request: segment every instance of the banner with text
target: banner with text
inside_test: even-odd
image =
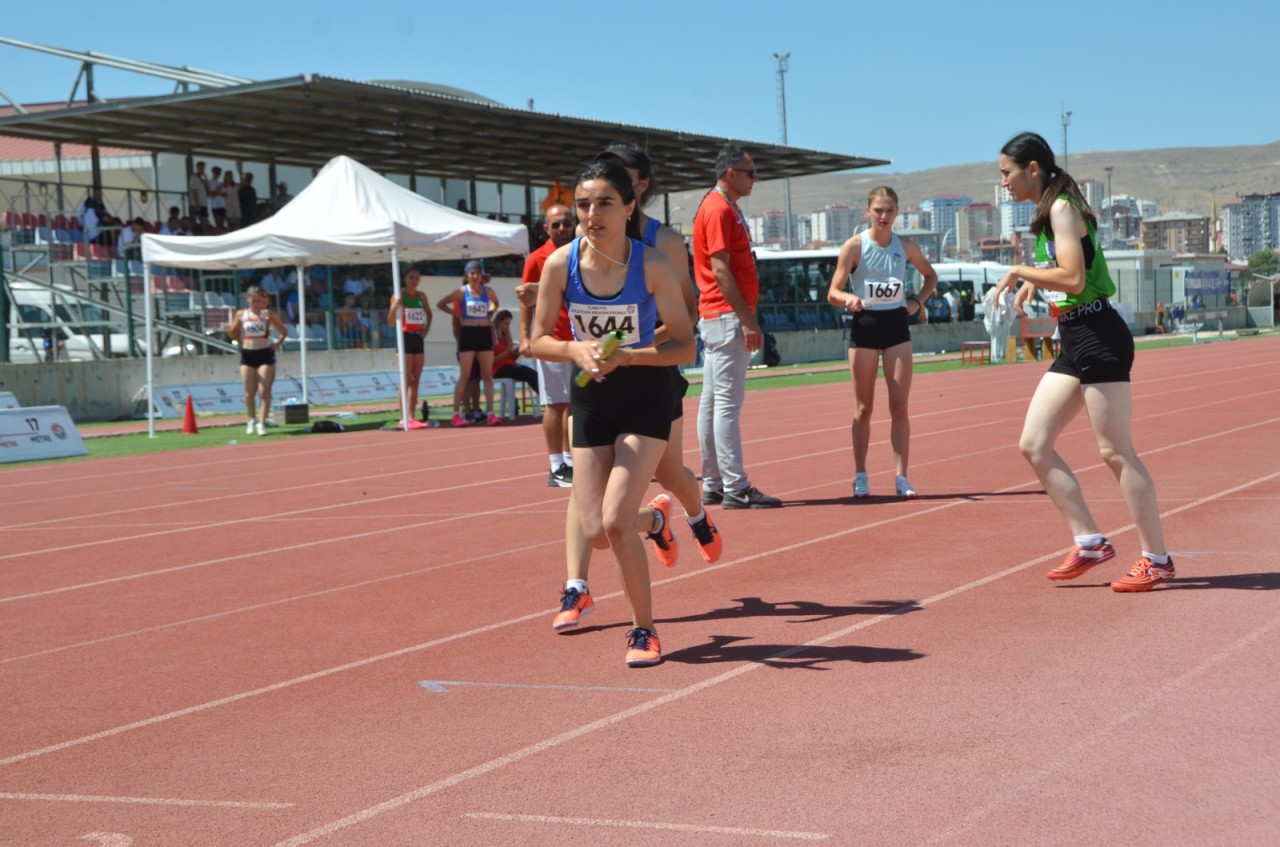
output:
[[[10,409],[0,409],[0,463],[5,463],[83,455],[88,453],[75,425],[66,409],[60,406],[34,407]]]

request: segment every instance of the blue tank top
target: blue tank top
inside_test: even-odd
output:
[[[868,230],[861,234],[861,254],[858,265],[850,276],[851,292],[862,299],[866,310],[877,311],[905,308],[906,255],[897,232],[892,232],[890,244],[884,248],[875,243]]]
[[[656,239],[661,224],[656,218],[648,217],[645,231],[642,235],[642,240],[646,246],[656,248]]]
[[[657,315],[656,304],[651,293],[647,289],[644,273],[644,243],[632,239],[626,277],[622,289],[611,298],[599,298],[590,293],[584,285],[579,267],[581,239],[576,239],[571,243],[564,300],[575,339],[580,341],[601,339],[610,332],[622,331],[625,336],[621,346],[646,347],[652,345]]]
[[[462,285],[462,307],[460,317],[465,321],[477,321],[490,322],[489,312],[490,308],[487,286],[482,285],[479,295],[472,295],[469,285]]]

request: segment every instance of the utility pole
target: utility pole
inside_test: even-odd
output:
[[[1111,180],[1114,166],[1105,166],[1104,168],[1107,178],[1107,217],[1108,237],[1109,241],[1114,239],[1114,203],[1112,195],[1112,185]]]
[[[785,89],[785,74],[788,68],[789,53],[783,54],[773,53],[774,57],[778,63],[778,92],[781,133],[781,142],[784,147],[788,144]],[[785,227],[786,249],[794,249],[793,232],[793,219],[792,212],[790,179],[786,178],[784,182],[785,214]]]
[[[1072,111],[1066,111],[1064,102],[1060,101],[1061,110],[1062,135],[1063,169],[1069,172],[1068,137],[1068,128],[1072,114]]]

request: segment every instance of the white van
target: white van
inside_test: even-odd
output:
[[[8,319],[10,325],[9,362],[26,363],[54,360],[94,360],[108,357],[103,348],[103,326],[110,321],[103,309],[70,296],[71,288],[64,286],[48,286],[26,282],[12,282],[7,285],[10,304]],[[128,338],[118,329],[110,328],[110,357],[128,356]],[[46,348],[46,330],[50,347]]]

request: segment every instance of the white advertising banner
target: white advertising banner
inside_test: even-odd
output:
[[[60,405],[10,409],[0,408],[0,463],[6,463],[84,455],[88,453],[75,425],[66,409]]]
[[[13,394],[9,392],[4,392],[0,391],[0,410],[21,408],[21,405]]]

